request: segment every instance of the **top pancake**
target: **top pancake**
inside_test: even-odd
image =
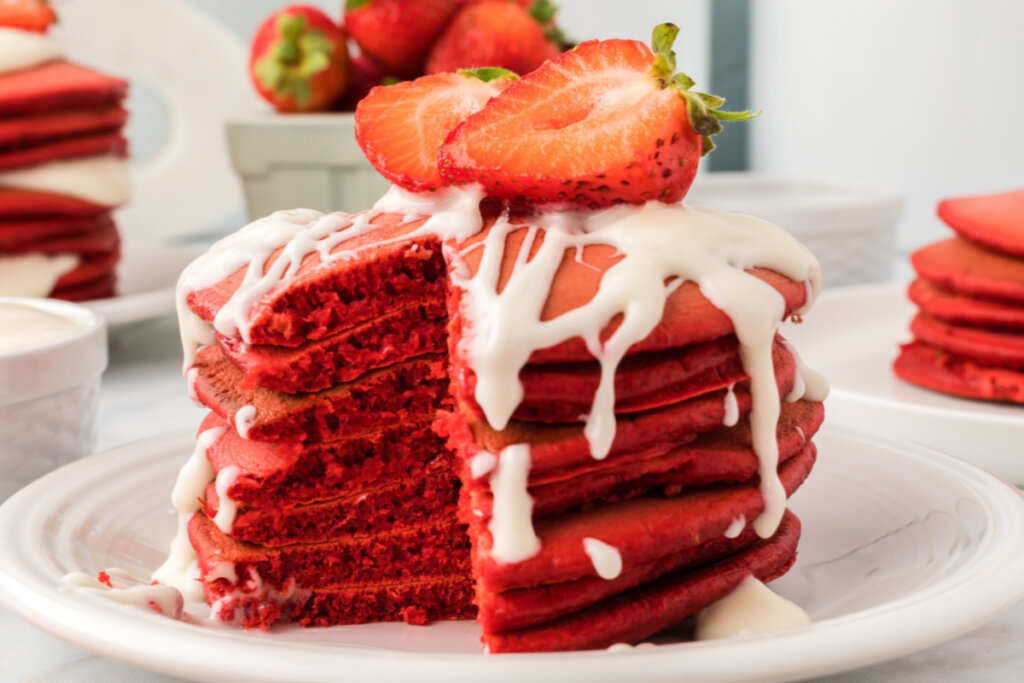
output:
[[[932,283],[961,294],[1024,304],[1024,260],[1018,259],[983,248],[959,237],[953,237],[929,245],[913,253],[910,258],[915,271],[923,278]]]
[[[945,223],[963,237],[973,242],[1006,254],[1024,257],[1024,190],[943,200],[938,206],[938,215]]]
[[[0,118],[4,118],[72,109],[87,109],[100,108],[117,104],[127,95],[128,83],[121,79],[108,76],[74,63],[61,60],[48,63],[35,68],[16,71],[0,75]]]
[[[425,284],[417,291],[402,279],[423,268],[425,254],[440,254],[440,240],[430,236],[406,237],[423,223],[422,219],[403,223],[401,214],[383,214],[372,221],[374,229],[336,246],[331,253],[359,250],[360,258],[334,260],[325,266],[315,252],[305,258],[294,280],[276,286],[254,304],[250,318],[251,343],[296,346],[310,339],[324,338],[365,319],[406,302],[402,299],[394,301],[381,294],[407,296],[442,296],[444,290],[436,287],[427,293]],[[733,324],[727,315],[709,302],[695,283],[687,282],[673,291],[666,300],[662,320],[646,338],[630,347],[628,355],[646,351],[659,351],[717,339],[733,332]],[[551,285],[551,291],[540,316],[546,321],[585,305],[595,296],[603,276],[620,258],[610,245],[588,245],[579,252],[568,249]],[[214,286],[188,295],[188,304],[204,320],[212,320],[244,280],[244,267]],[[787,315],[804,304],[807,295],[806,286],[767,269],[755,268],[749,272],[778,290],[785,301]],[[572,362],[593,360],[582,339],[574,338],[532,353],[530,363]],[[503,272],[511,272],[529,226],[529,217],[515,217],[511,222],[524,225],[509,235],[503,255]],[[463,264],[472,274],[479,265],[482,249],[473,249],[462,255]],[[373,290],[372,303],[382,310],[361,310],[370,303],[345,288]],[[485,209],[485,228],[471,241],[478,242],[493,226],[496,216]],[[621,322],[614,318],[601,334],[606,339]],[[450,310],[458,312],[459,288],[454,288]],[[280,249],[269,258],[265,271],[280,253]],[[317,301],[319,308],[309,308],[309,301]],[[454,252],[464,245],[450,245]]]

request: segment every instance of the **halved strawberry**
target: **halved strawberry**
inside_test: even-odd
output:
[[[721,130],[721,120],[741,120],[754,116],[747,112],[719,112],[723,99],[690,90],[694,82],[683,74],[675,74],[675,57],[671,47],[679,29],[672,24],[662,24],[654,30],[655,52],[636,40],[588,41],[548,62],[514,84],[481,111],[467,119],[449,135],[439,153],[439,169],[448,183],[482,182],[490,196],[534,202],[567,201],[597,208],[623,202],[640,203],[655,199],[673,203],[682,199],[692,182],[701,156],[714,148],[709,137]]]
[[[428,75],[414,80],[374,88],[357,106],[355,116],[355,137],[371,164],[390,181],[412,191],[433,191],[444,185],[437,166],[437,149],[451,130],[468,116],[479,110],[517,77],[503,69],[481,69],[474,71]]]
[[[328,16],[315,7],[293,4],[269,16],[258,29],[253,39],[250,50],[250,75],[259,93],[279,110],[284,112],[325,110],[344,90],[349,78],[349,59],[344,35]]]
[[[42,33],[47,31],[50,25],[56,21],[56,14],[47,0],[0,0],[0,27],[11,28]]]

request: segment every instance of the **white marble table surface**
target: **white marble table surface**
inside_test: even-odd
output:
[[[99,421],[99,449],[105,449],[167,431],[196,427],[202,414],[188,399],[180,370],[180,351],[174,319],[166,318],[114,331],[111,344],[111,364],[103,380]],[[941,681],[980,682],[1021,680],[1024,669],[1024,603],[1019,604],[986,625],[965,636],[900,659],[821,679],[833,683],[853,683],[863,681],[890,681],[914,683]],[[0,681],[7,683],[83,683],[121,681],[153,683],[181,680],[100,656],[65,643],[25,623],[0,606]]]

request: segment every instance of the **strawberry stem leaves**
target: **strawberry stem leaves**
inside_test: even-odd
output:
[[[255,65],[255,75],[264,87],[277,93],[281,96],[291,96],[303,107],[312,97],[311,79],[321,72],[330,68],[334,48],[330,41],[320,30],[309,30],[306,17],[300,14],[281,14],[277,23],[279,39]]]
[[[693,130],[703,136],[701,156],[705,156],[716,147],[710,137],[724,130],[721,122],[744,121],[757,117],[762,111],[726,111],[719,109],[726,101],[721,97],[691,90],[695,84],[694,80],[682,72],[676,72],[676,57],[672,48],[680,28],[672,23],[664,23],[655,27],[652,33],[651,46],[656,56],[655,61],[651,69],[651,75],[658,81],[662,88],[675,87],[686,104],[688,117]]]

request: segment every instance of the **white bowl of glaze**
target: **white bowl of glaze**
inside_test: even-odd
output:
[[[748,172],[699,174],[684,201],[755,216],[776,224],[792,234],[813,252],[822,264],[825,285],[831,287],[889,280],[894,251],[896,227],[902,213],[903,199],[901,193],[882,188],[837,182],[793,179]]]
[[[100,377],[107,364],[106,324],[100,316],[80,305],[51,299],[0,297],[0,502],[26,484],[61,465],[89,454],[95,446]]]

